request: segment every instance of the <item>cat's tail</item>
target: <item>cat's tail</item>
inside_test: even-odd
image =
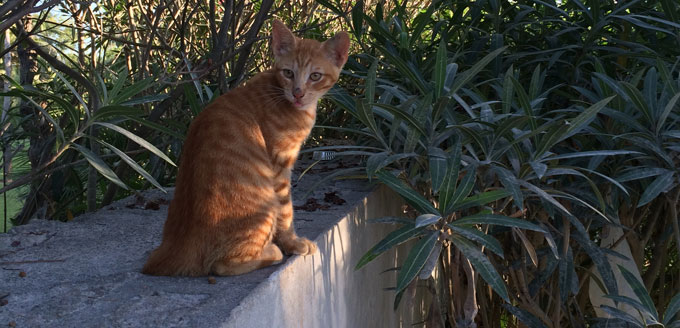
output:
[[[205,266],[198,262],[196,257],[189,258],[186,251],[172,249],[162,244],[152,252],[142,270],[143,274],[158,276],[195,276],[206,275],[209,273]]]

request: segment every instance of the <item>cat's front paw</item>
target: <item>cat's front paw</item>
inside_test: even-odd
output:
[[[317,251],[317,247],[315,243],[306,238],[302,237],[297,238],[286,242],[279,245],[283,251],[287,254],[307,255],[315,253]]]

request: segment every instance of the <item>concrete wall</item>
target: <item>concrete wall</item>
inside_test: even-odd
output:
[[[400,197],[385,187],[380,187],[366,198],[343,219],[316,239],[320,252],[312,256],[298,257],[273,274],[233,310],[229,320],[223,327],[410,327],[413,320],[408,309],[404,309],[403,303],[397,312],[393,311],[394,292],[384,289],[396,286],[396,270],[384,271],[395,267],[406,257],[408,248],[401,247],[387,252],[359,270],[353,270],[362,255],[396,227],[388,224],[366,223],[367,219],[389,216],[399,216],[403,202]]]
[[[411,317],[411,313],[424,313],[425,303],[415,300],[403,302],[399,312],[392,311],[395,293],[384,288],[395,287],[397,271],[393,270],[407,255],[408,246],[388,251],[358,271],[353,269],[363,254],[396,227],[388,224],[366,223],[366,219],[400,215],[402,199],[385,187],[374,188],[364,182],[353,180],[335,180],[315,190],[312,196],[327,206],[323,211],[296,211],[296,229],[300,235],[316,240],[320,251],[312,256],[291,256],[281,265],[264,268],[245,275],[228,277],[159,277],[143,275],[140,271],[150,251],[159,244],[171,194],[149,191],[117,202],[99,211],[81,216],[70,222],[35,220],[0,236],[0,327],[13,323],[18,327],[250,327],[410,327],[421,319]],[[326,203],[323,199],[327,193],[336,193],[347,202],[341,205]],[[303,204],[307,199],[302,193],[305,186],[299,186],[294,192],[294,203]],[[309,183],[316,181],[316,177],[308,177]]]

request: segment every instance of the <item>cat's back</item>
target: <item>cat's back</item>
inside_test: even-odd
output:
[[[265,71],[257,74],[241,85],[220,96],[211,103],[197,116],[195,120],[209,120],[226,116],[236,119],[251,119],[258,120],[263,107],[280,105],[284,105],[283,98],[277,97],[280,92],[277,88],[277,83],[273,72],[269,71]]]
[[[261,131],[262,112],[264,107],[276,105],[276,100],[271,99],[275,81],[271,72],[265,71],[254,76],[246,83],[220,96],[207,106],[191,123],[185,142],[184,151],[195,153],[212,150],[217,150],[229,145],[234,146],[245,143],[251,146],[264,146]]]

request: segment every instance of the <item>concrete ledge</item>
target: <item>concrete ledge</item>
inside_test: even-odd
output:
[[[14,321],[18,327],[307,327],[397,327],[405,324],[403,318],[392,310],[394,294],[383,289],[395,285],[395,272],[379,273],[397,265],[397,258],[406,256],[399,249],[382,256],[358,272],[353,269],[361,255],[395,227],[381,224],[367,224],[365,219],[399,214],[401,199],[386,188],[375,188],[357,181],[335,181],[317,189],[312,196],[317,199],[324,209],[311,212],[297,210],[295,223],[298,233],[317,242],[320,253],[306,257],[292,256],[282,264],[235,277],[217,277],[210,283],[208,278],[156,277],[141,275],[140,270],[151,249],[159,244],[170,196],[157,191],[144,192],[141,197],[130,197],[94,213],[82,216],[69,223],[40,220],[13,229],[0,237],[0,305],[0,327]],[[308,185],[318,180],[319,176],[305,176],[294,191],[294,205],[303,205],[302,194]],[[346,201],[342,206],[323,201],[325,193],[333,193]]]

